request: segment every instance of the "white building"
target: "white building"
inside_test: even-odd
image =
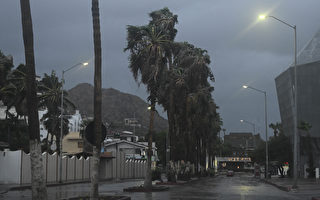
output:
[[[74,115],[69,115],[70,118],[68,119],[69,121],[69,132],[80,132],[81,125],[82,121],[82,118],[80,113],[77,109]],[[45,115],[47,113],[47,109],[43,109],[45,110],[39,110],[38,113],[40,125],[40,137],[41,141],[46,138],[47,138],[48,132],[45,128],[45,127],[42,120],[41,120],[44,114]],[[6,119],[6,106],[3,105],[2,101],[0,101],[0,120]],[[11,113],[15,115],[17,114],[15,108],[13,107],[8,111]],[[55,141],[55,138],[54,139]]]
[[[75,114],[70,116],[69,121],[69,132],[80,132],[80,130],[82,122],[83,121],[80,113],[79,110],[76,110]]]
[[[126,158],[129,159],[146,159],[147,157],[146,152],[148,148],[147,143],[136,142],[132,142],[125,140],[116,140],[114,141],[105,143],[104,146],[104,152],[111,152],[113,156],[117,156],[118,152],[122,152],[124,153]],[[156,161],[158,160],[157,151],[157,147],[156,149],[155,144],[153,141],[152,154],[152,159],[151,157],[152,162],[152,166],[155,167],[156,165]]]

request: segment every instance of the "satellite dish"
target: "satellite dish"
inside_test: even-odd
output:
[[[88,142],[92,145],[94,145],[95,141],[94,126],[94,121],[93,121],[89,123],[85,129],[85,137]],[[102,123],[101,143],[106,137],[106,128]]]

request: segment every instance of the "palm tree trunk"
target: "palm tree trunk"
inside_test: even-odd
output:
[[[100,30],[99,7],[99,0],[92,0],[92,7],[93,29],[94,48],[95,62],[94,85],[94,123],[95,143],[93,146],[93,160],[91,182],[91,188],[90,199],[99,199],[98,183],[99,185],[99,168],[100,162],[101,140],[102,125],[101,110],[101,104],[102,100],[101,91],[101,37]]]
[[[150,117],[148,139],[148,143],[147,160],[147,167],[146,176],[144,182],[144,188],[148,190],[151,190],[152,188],[152,175],[151,166],[152,160],[151,162],[152,148],[152,140],[153,126],[154,118],[155,106],[155,102],[153,99],[151,103]]]
[[[47,200],[47,193],[42,162],[41,150],[40,135],[39,125],[38,110],[38,102],[36,90],[35,73],[34,51],[33,42],[33,33],[31,13],[29,0],[20,0],[21,10],[22,24],[23,36],[25,52],[25,56],[27,71],[27,92],[28,114],[28,124],[30,152],[31,168],[31,175],[32,197],[33,200]]]

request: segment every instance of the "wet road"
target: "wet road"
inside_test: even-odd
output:
[[[254,179],[251,174],[236,173],[234,177],[219,176],[214,178],[204,178],[184,185],[172,186],[169,191],[149,193],[126,193],[122,192],[123,188],[142,184],[142,181],[136,181],[115,183],[110,182],[101,184],[100,189],[100,194],[114,194],[131,196],[132,200],[162,200],[166,199],[177,200],[181,199],[186,200],[202,199],[204,200],[208,199],[213,200],[219,199],[220,200],[275,200],[279,199],[283,200],[288,199],[289,200],[299,199],[295,193],[282,191],[272,186],[265,184]],[[54,187],[48,187],[48,196],[50,200],[83,195],[87,195],[90,190],[90,184],[72,184],[74,185],[69,185]],[[31,199],[31,190],[25,190],[23,191],[11,191],[5,194],[0,195],[0,199],[4,199],[27,200]]]

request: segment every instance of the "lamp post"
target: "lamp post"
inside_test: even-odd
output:
[[[85,66],[86,66],[89,64],[86,62],[82,63],[78,63],[62,71],[62,78],[61,95],[61,112],[60,129],[60,142],[59,146],[60,154],[60,163],[59,168],[60,172],[59,181],[61,184],[62,180],[62,149],[63,131],[63,122],[64,110],[63,106],[64,96],[64,78],[64,74],[74,68],[80,65]]]
[[[298,115],[297,109],[298,105],[298,100],[297,96],[298,96],[297,75],[297,38],[296,25],[292,25],[276,17],[272,16],[259,15],[259,19],[263,20],[267,18],[268,17],[272,18],[293,29],[294,33],[294,85],[292,89],[292,90],[294,94],[294,100],[293,119],[294,123],[292,124],[294,125],[293,130],[294,147],[293,158],[294,162],[293,167],[293,175],[294,177],[293,188],[297,188],[298,174],[298,150],[299,144],[298,146],[299,141],[298,132],[298,119],[297,115]]]
[[[246,89],[251,89],[253,90],[264,94],[265,113],[265,128],[266,144],[266,158],[265,177],[267,180],[268,176],[268,133],[267,116],[267,100],[266,95],[267,97],[266,91],[261,90],[250,86],[245,85],[241,86]]]
[[[244,120],[240,120],[241,123],[246,123],[252,125],[253,129],[253,134],[255,134],[255,124],[251,122]]]

